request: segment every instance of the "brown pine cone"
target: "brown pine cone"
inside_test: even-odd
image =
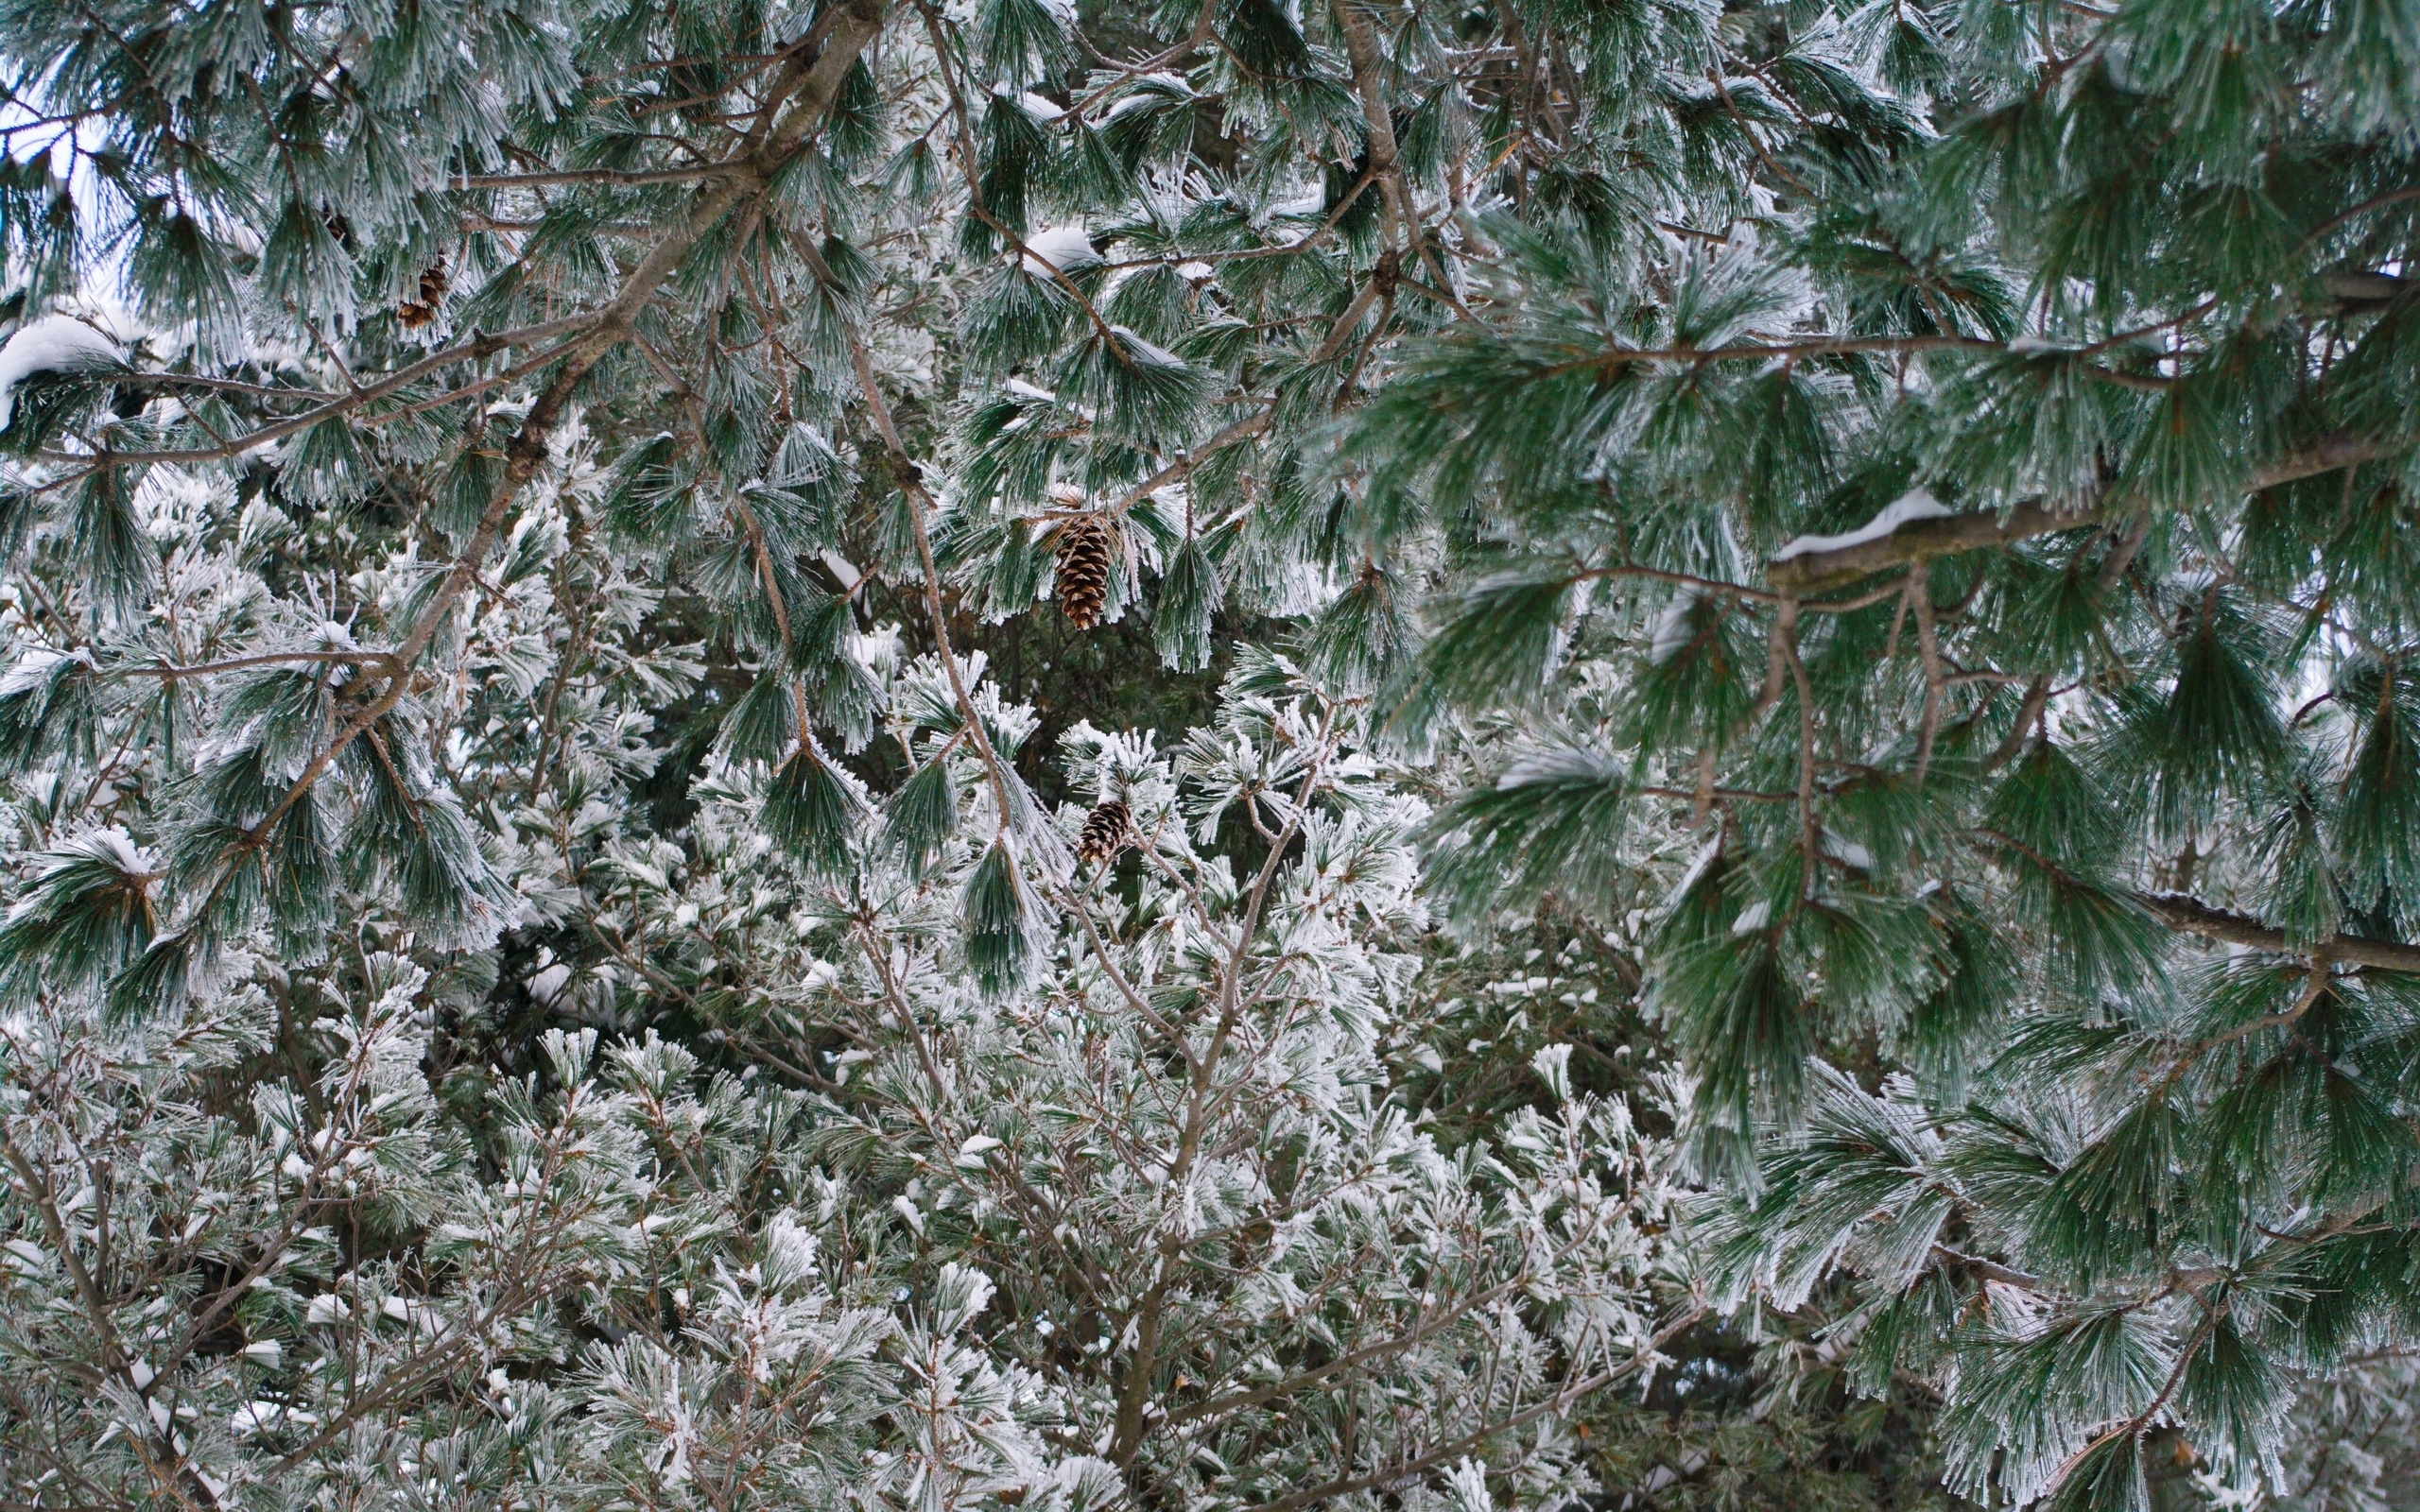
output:
[[[416,329],[435,319],[439,305],[449,284],[443,258],[441,254],[436,262],[423,271],[419,278],[419,297],[417,302],[406,302],[397,308],[398,320],[406,328]]]
[[[1115,856],[1127,843],[1131,816],[1125,804],[1113,799],[1103,801],[1089,812],[1081,827],[1076,847],[1076,854],[1080,862],[1090,864],[1103,863]]]
[[[1061,524],[1056,540],[1057,593],[1067,621],[1078,629],[1090,629],[1099,624],[1107,593],[1111,561],[1110,539],[1107,528],[1098,515],[1084,514],[1068,519]]]

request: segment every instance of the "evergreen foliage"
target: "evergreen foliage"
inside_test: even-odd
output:
[[[1972,1503],[2392,1504],[2420,1341],[2420,14],[2403,1],[1706,1],[492,0],[327,7],[0,0],[0,1501],[28,1506],[623,1505],[1243,1509]]]

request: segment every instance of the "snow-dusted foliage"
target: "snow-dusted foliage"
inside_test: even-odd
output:
[[[1176,745],[1079,724],[1059,744],[1071,791],[1127,804],[1132,844],[1116,877],[1067,859],[1083,801],[1046,811],[1008,766],[1035,727],[968,659],[955,669],[874,651],[862,666],[888,714],[875,737],[919,765],[880,812],[834,766],[838,819],[804,855],[774,844],[781,765],[711,756],[678,841],[650,830],[611,778],[632,760],[631,719],[599,692],[573,728],[579,756],[537,795],[487,772],[478,901],[441,920],[383,872],[331,869],[307,936],[274,910],[214,953],[210,978],[149,1005],[113,995],[110,978],[150,958],[163,859],[75,801],[113,778],[87,757],[25,781],[12,815],[30,869],[13,909],[0,1128],[11,1178],[0,1277],[0,1462],[39,1504],[171,1501],[222,1508],[326,1505],[1101,1507],[1143,1483],[1196,1502],[1246,1505],[1393,1485],[1426,1505],[1482,1472],[1525,1500],[1567,1500],[1592,1484],[1564,1418],[1597,1392],[1652,1374],[1688,1300],[1667,1247],[1675,1194],[1666,1154],[1622,1101],[1575,1092],[1554,1060],[1548,1099],[1482,1143],[1442,1145],[1395,1094],[1395,1053],[1436,1032],[1417,975],[1434,942],[1412,845],[1428,811],[1351,739],[1355,713],[1266,654],[1244,658],[1211,725]],[[324,710],[231,678],[186,760],[205,775]],[[499,697],[527,701],[506,669],[546,603],[516,617],[510,584],[461,646]],[[545,1032],[516,1060],[493,1005],[507,970],[530,1008],[604,1026]],[[340,696],[352,639],[333,625],[297,632],[323,697]],[[505,925],[526,934],[574,921],[579,959],[494,943]],[[124,699],[96,709],[94,750],[117,749],[147,713]],[[666,1005],[713,1062],[635,1022]],[[1004,851],[1017,858],[1005,902],[984,894]],[[1258,843],[1216,848],[1232,818]]]
[[[1933,1497],[2117,1506],[2387,1495],[2420,1326],[2420,30],[2411,0],[0,0],[0,1508],[701,1507],[1417,1512],[1843,1505],[1896,1476]]]

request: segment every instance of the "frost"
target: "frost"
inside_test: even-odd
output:
[[[109,826],[90,832],[77,842],[78,846],[95,858],[104,861],[122,872],[136,875],[151,872],[159,867],[156,858],[138,845],[122,827]]]
[[[1788,542],[1773,555],[1773,561],[1784,561],[1806,555],[1818,555],[1840,551],[1889,537],[1904,524],[1919,520],[1948,517],[1953,513],[1924,489],[1916,489],[1899,497],[1858,529],[1837,536],[1802,535]]]
[[[1147,366],[1179,369],[1185,366],[1183,358],[1146,340],[1125,326],[1114,324],[1111,328],[1132,360]]]
[[[834,549],[826,548],[820,553],[820,558],[839,581],[844,592],[853,592],[863,576],[855,565]]]
[[[119,345],[84,321],[64,316],[50,316],[23,325],[0,349],[0,428],[5,428],[12,418],[15,387],[27,377],[43,372],[72,373],[103,370],[123,364]]]
[[[1055,124],[1066,114],[1066,110],[1043,95],[1028,91],[1012,94],[1003,92],[1003,97],[1011,98],[1030,118],[1038,124],[1046,125]]]
[[[1039,404],[1054,404],[1058,401],[1055,392],[1040,387],[1022,379],[1012,377],[1006,380],[1003,387],[1008,393],[1026,402]]]
[[[1651,638],[1650,661],[1658,665],[1665,663],[1695,638],[1689,623],[1691,611],[1703,596],[1703,591],[1689,584],[1682,588],[1653,626]]]
[[[1080,224],[1044,229],[1025,238],[1027,251],[1021,262],[1025,271],[1035,276],[1047,278],[1053,271],[1071,272],[1099,266],[1102,260],[1093,248],[1088,234]]]
[[[1102,116],[1103,125],[1137,112],[1192,101],[1199,97],[1184,79],[1163,71],[1143,76],[1137,82],[1137,90],[1117,99]]]
[[[1662,911],[1668,913],[1679,905],[1721,853],[1720,839],[1707,843],[1697,851],[1684,874],[1665,901]]]
[[[1446,1480],[1460,1512],[1494,1512],[1494,1505],[1487,1486],[1488,1468],[1485,1461],[1464,1457],[1447,1473]]]
[[[1189,283],[1198,284],[1209,282],[1215,275],[1215,269],[1207,263],[1197,260],[1190,260],[1177,266],[1176,273]]]
[[[231,1417],[231,1427],[238,1435],[262,1431],[274,1427],[285,1416],[286,1410],[283,1405],[268,1401],[251,1401],[238,1408]]]
[[[71,653],[43,648],[30,649],[4,674],[0,674],[0,697],[6,697],[26,692],[39,685],[60,662],[72,660],[90,667],[97,665],[90,649],[80,648]],[[0,404],[0,424],[5,424],[5,406]]]
[[[1543,1047],[1533,1054],[1530,1060],[1531,1067],[1555,1093],[1559,1099],[1567,1101],[1570,1096],[1568,1064],[1575,1048],[1569,1043],[1558,1043]]]
[[[1507,765],[1495,783],[1497,791],[1511,791],[1527,786],[1560,781],[1603,781],[1609,774],[1605,762],[1597,754],[1568,746],[1557,746],[1524,753]]]

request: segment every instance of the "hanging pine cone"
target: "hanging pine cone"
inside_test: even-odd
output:
[[[416,329],[434,320],[438,313],[438,307],[448,286],[448,279],[442,254],[419,276],[419,301],[399,305],[397,318],[406,328]]]
[[[1098,515],[1082,514],[1064,521],[1058,531],[1056,545],[1058,595],[1068,622],[1079,629],[1091,629],[1100,622],[1111,569],[1111,543],[1108,530]]]
[[[1080,830],[1076,848],[1077,859],[1087,864],[1104,863],[1115,855],[1125,845],[1131,821],[1130,810],[1122,803],[1113,799],[1102,801],[1089,812]]]

